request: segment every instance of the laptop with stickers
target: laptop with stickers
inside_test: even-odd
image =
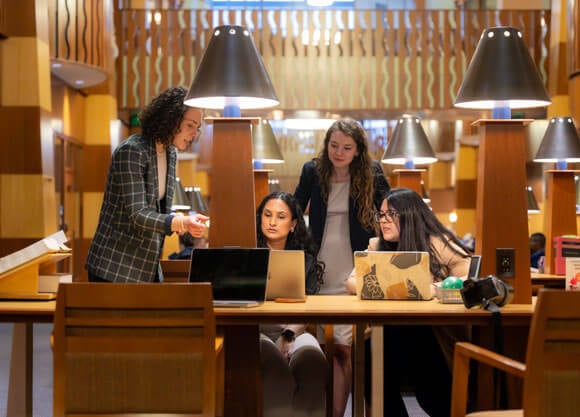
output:
[[[355,251],[354,256],[354,262],[357,286],[357,292],[361,299],[378,300],[428,300],[432,298],[431,289],[432,279],[429,268],[429,254],[425,252],[401,252],[379,251]]]

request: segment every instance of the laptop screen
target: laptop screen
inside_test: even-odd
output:
[[[474,279],[478,279],[479,278],[479,274],[481,261],[481,256],[479,255],[472,255],[471,257],[468,275],[468,278]]]
[[[239,300],[264,301],[267,281],[269,253],[269,249],[263,248],[203,248],[193,250],[189,276],[189,282],[208,282],[212,284],[214,300]]]

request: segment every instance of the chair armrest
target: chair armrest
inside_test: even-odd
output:
[[[470,360],[473,359],[516,376],[523,378],[526,368],[525,364],[494,352],[467,342],[459,342],[455,344],[453,366],[452,400],[451,405],[451,417],[461,417],[465,416],[467,407],[468,385],[469,368]]]

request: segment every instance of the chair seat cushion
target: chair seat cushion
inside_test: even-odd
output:
[[[484,411],[480,411],[472,413],[467,414],[466,417],[523,417],[523,410],[518,409],[516,410],[500,410]]]

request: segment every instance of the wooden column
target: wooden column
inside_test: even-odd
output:
[[[531,278],[529,262],[529,244],[527,214],[526,177],[526,167],[525,126],[532,121],[524,119],[519,120],[482,119],[473,124],[479,126],[480,144],[478,154],[478,170],[476,216],[476,248],[475,252],[482,255],[481,275],[496,274],[496,248],[513,248],[515,252],[515,276],[505,280],[514,286],[514,303],[527,304],[531,303]]]
[[[268,184],[269,177],[269,173],[274,171],[271,169],[254,169],[254,179],[255,201],[255,207],[258,207],[261,202],[269,193],[269,182]]]
[[[211,197],[210,203],[211,223],[209,231],[209,246],[215,248],[227,246],[256,247],[256,236],[254,179],[252,156],[252,147],[251,124],[260,120],[256,118],[227,118],[207,118],[206,123],[213,123],[213,131],[211,165],[212,169],[210,181]]]
[[[400,187],[408,188],[415,191],[420,195],[422,194],[421,185],[421,174],[427,171],[424,169],[397,169],[393,171],[397,176],[397,186]]]
[[[555,268],[554,237],[570,234],[571,235],[577,235],[576,210],[576,191],[575,187],[574,176],[578,171],[572,170],[545,170],[547,179],[546,190],[546,198],[544,204],[544,227],[546,239],[545,258],[545,273],[551,274],[555,274]]]

